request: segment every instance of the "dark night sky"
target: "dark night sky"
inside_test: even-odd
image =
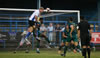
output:
[[[96,0],[42,0],[42,5],[44,8],[48,7],[52,9],[77,9],[90,8],[94,8],[92,7],[96,8],[97,4],[96,6]],[[37,0],[0,0],[0,8],[24,8],[33,9],[37,8]]]

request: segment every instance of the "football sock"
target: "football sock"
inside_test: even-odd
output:
[[[86,48],[83,48],[83,54],[84,58],[88,58],[86,56]]]
[[[91,52],[90,48],[87,48],[88,56],[88,58],[90,58],[90,52]]]
[[[64,54],[66,54],[67,46],[65,46],[64,50]]]
[[[31,33],[32,32],[28,32],[26,36],[25,35],[25,39],[27,39]]]

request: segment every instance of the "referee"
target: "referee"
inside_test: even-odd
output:
[[[78,37],[79,37],[81,41],[82,51],[82,56],[84,56],[84,58],[87,58],[86,53],[88,53],[88,58],[90,58],[90,46],[91,34],[91,30],[90,25],[85,19],[84,21],[84,17],[80,17],[81,22],[78,24]]]

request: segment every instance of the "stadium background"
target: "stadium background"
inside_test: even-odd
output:
[[[80,10],[81,14],[81,16],[84,16],[86,20],[91,21],[89,22],[93,24],[93,28],[94,32],[100,32],[100,27],[97,26],[100,26],[100,15],[99,17],[100,13],[100,0],[41,0],[41,6],[43,6],[45,8],[49,7],[51,9],[60,10],[58,9],[63,10]],[[38,7],[38,0],[28,0],[30,1],[26,0],[1,0],[0,3],[0,8],[14,8],[29,9],[37,9]],[[4,45],[0,44],[0,50],[8,50],[8,48],[14,48],[18,45],[15,43],[19,43],[16,41],[12,42],[14,41],[7,41],[5,44],[5,41],[2,41],[1,40],[1,44],[3,42],[3,44]],[[1,34],[6,34],[7,35],[6,39],[9,38],[7,39],[11,38],[9,36],[9,32],[5,32],[4,30],[4,32],[0,31]],[[17,33],[17,34],[19,37],[16,38],[20,40],[21,37],[20,37],[20,33]],[[1,19],[0,24],[0,25],[5,24],[2,20],[1,18],[0,21]],[[0,11],[1,14],[4,14],[2,13],[4,12]],[[98,43],[97,47],[100,47]],[[16,45],[11,45],[11,44],[15,44]],[[26,12],[25,14],[27,14]],[[13,34],[15,34],[14,32]],[[9,49],[11,50],[13,49]],[[6,49],[3,49],[4,48]]]
[[[84,16],[90,17],[93,19],[91,20],[97,19],[97,14],[98,16],[97,12],[99,11],[99,4],[100,2],[97,2],[100,0],[62,0],[64,1],[58,0],[42,0],[41,3],[41,4],[44,8],[48,7],[52,9],[60,9],[67,10],[65,9],[70,10],[80,10],[81,11],[81,15],[86,15]],[[4,0],[1,0],[0,4],[0,8],[24,8],[28,9],[26,8],[31,9],[36,9],[37,7],[37,1],[39,0],[29,0],[31,1],[23,0],[19,1],[21,0],[6,0],[8,1]]]

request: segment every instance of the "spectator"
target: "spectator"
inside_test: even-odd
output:
[[[45,40],[50,44],[51,44],[46,34],[47,29],[43,23],[40,28],[40,30],[42,38],[44,37]],[[51,48],[48,44],[44,46],[48,47],[46,48]]]
[[[43,23],[40,28],[41,33],[42,32],[46,32],[47,30],[45,26],[44,25]]]
[[[46,28],[44,24],[42,24],[40,28],[40,32],[45,35],[46,35],[47,28]]]
[[[60,40],[59,36],[61,29],[60,25],[58,23],[55,28],[56,34],[56,47],[59,43],[59,38]]]
[[[47,28],[48,32],[48,34],[50,42],[53,42],[53,34],[54,28],[52,23],[51,22]]]

